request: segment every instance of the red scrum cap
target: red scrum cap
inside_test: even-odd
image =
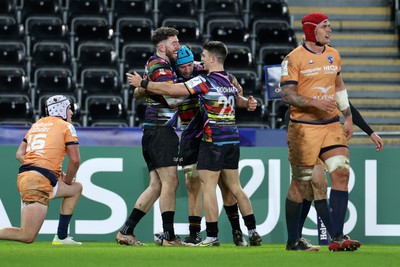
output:
[[[313,12],[313,13],[308,14],[302,19],[303,31],[305,35],[307,41],[314,42],[312,43],[317,43],[317,41],[315,35],[315,28],[321,23],[326,20],[328,20],[328,18],[325,14],[317,12]]]

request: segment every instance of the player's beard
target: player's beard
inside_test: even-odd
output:
[[[166,56],[169,58],[170,62],[175,62],[176,60],[177,54],[176,56],[176,51],[174,51],[166,50]]]

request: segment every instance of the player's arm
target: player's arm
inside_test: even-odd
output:
[[[26,154],[27,144],[25,140],[21,142],[19,147],[16,153],[16,159],[22,164],[24,160]]]
[[[66,150],[67,148],[67,153],[69,161],[68,162],[67,172],[64,177],[64,175],[62,175],[62,179],[64,183],[70,185],[72,184],[77,172],[80,165],[80,158],[79,145],[77,144],[70,144],[72,145],[67,145]]]
[[[336,102],[339,109],[342,113],[344,117],[345,121],[344,126],[344,131],[347,139],[349,139],[352,137],[353,129],[353,122],[351,110],[345,85],[339,73],[336,77],[335,83],[336,97]]]
[[[351,110],[353,123],[359,127],[361,129],[367,134],[369,135],[371,139],[376,145],[376,151],[378,152],[382,150],[384,146],[384,145],[383,141],[379,135],[375,133],[373,129],[367,123],[362,116],[358,110],[354,107],[350,101],[349,102]]]
[[[326,112],[329,113],[333,112],[336,107],[336,103],[334,101],[327,99],[318,100],[303,96],[297,92],[297,83],[285,83],[281,85],[281,92],[283,101],[293,106],[300,108],[305,108],[314,107]]]
[[[133,86],[142,88],[139,90],[145,90],[152,93],[160,95],[179,96],[191,95],[184,83],[180,83],[176,84],[164,82],[154,82],[146,80],[143,80],[140,75],[136,72],[133,73],[135,74],[126,73],[129,83]]]
[[[250,111],[254,111],[257,107],[257,103],[258,104],[257,100],[255,100],[253,96],[249,96],[248,98],[243,97],[242,95],[238,95],[236,99],[236,106],[242,108],[247,108],[249,112]]]

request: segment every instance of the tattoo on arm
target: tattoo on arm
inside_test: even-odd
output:
[[[293,106],[302,108],[303,107],[308,107],[312,106],[311,103],[312,99],[310,98],[305,97],[301,95],[296,91],[297,87],[297,85],[291,84],[287,84],[289,85],[284,85],[282,88],[282,97],[283,101]]]
[[[350,107],[342,111],[343,116],[346,117],[351,116],[352,115]]]

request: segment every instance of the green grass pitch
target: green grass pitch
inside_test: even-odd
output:
[[[7,241],[0,241],[0,267],[13,266],[33,267],[38,266],[43,267],[48,266],[61,267],[66,266],[70,267],[131,266],[170,266],[177,267],[181,266],[190,267],[194,266],[219,267],[248,266],[252,267],[265,266],[305,266],[309,267],[316,266],[320,267],[331,266],[359,266],[372,267],[383,266],[387,267],[400,266],[400,245],[363,245],[357,252],[329,252],[326,246],[322,246],[320,252],[285,251],[283,244],[264,244],[260,247],[236,247],[232,244],[223,244],[219,247],[159,247],[152,243],[147,243],[149,247],[133,247],[123,246],[110,242],[86,242],[81,246],[54,246],[49,242],[42,241],[29,244]]]

